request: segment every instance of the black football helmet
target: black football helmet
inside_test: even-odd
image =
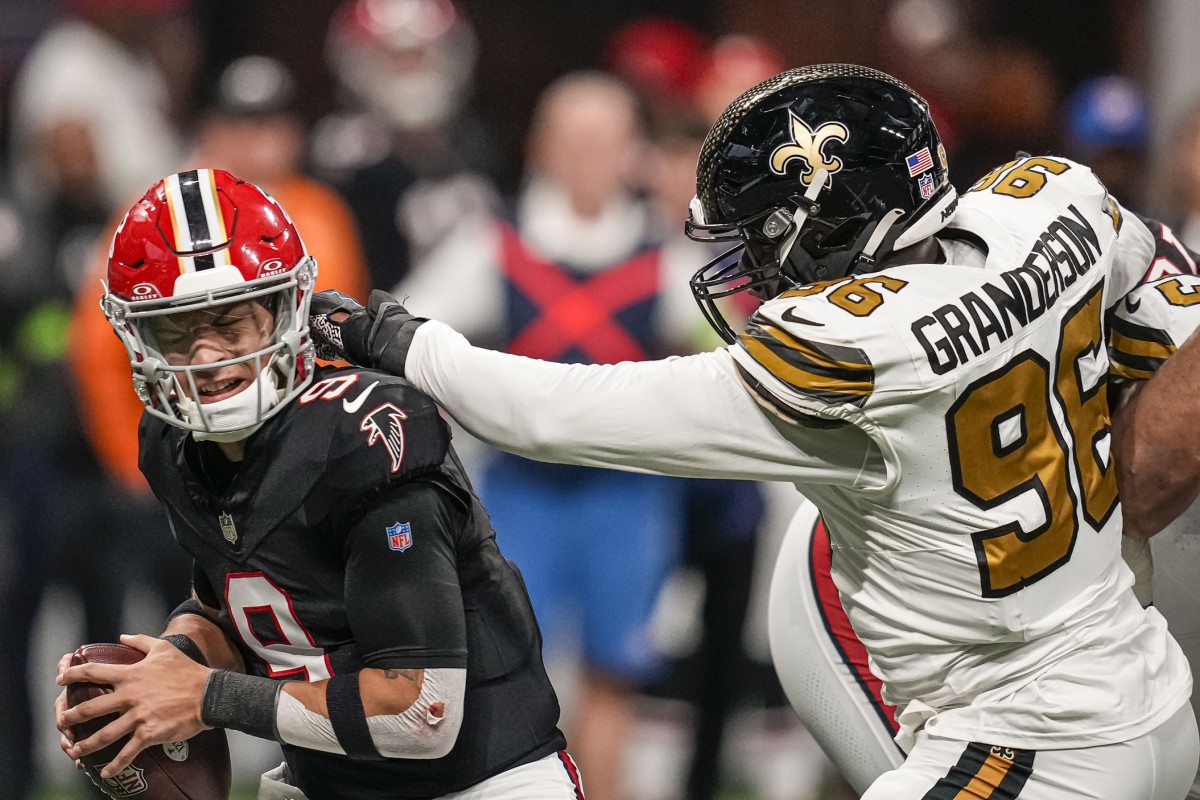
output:
[[[767,80],[739,96],[716,121],[704,141],[697,167],[697,191],[686,226],[687,236],[698,241],[737,241],[738,245],[702,267],[691,280],[692,291],[709,322],[728,343],[737,338],[714,300],[746,290],[766,300],[789,288],[873,270],[879,258],[933,235],[950,220],[958,197],[949,181],[946,156],[925,101],[905,84],[882,72],[854,65],[828,64],[791,69]]]

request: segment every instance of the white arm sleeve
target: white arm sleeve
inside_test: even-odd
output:
[[[399,714],[370,716],[367,721],[372,740],[380,755],[389,758],[432,759],[444,757],[453,747],[462,724],[466,681],[466,669],[441,668],[425,670],[421,690],[413,705]],[[345,754],[329,719],[308,709],[302,702],[286,692],[280,692],[275,716],[279,739],[293,745],[324,752]]]
[[[856,428],[820,429],[789,426],[785,437],[781,423],[773,423],[738,378],[728,350],[655,361],[606,365],[559,364],[520,357],[471,346],[466,339],[444,324],[430,320],[417,330],[406,364],[406,378],[429,395],[469,432],[493,446],[537,460],[673,475],[852,485],[860,482],[871,458],[869,438]]]

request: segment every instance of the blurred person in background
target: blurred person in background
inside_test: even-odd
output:
[[[1064,154],[1089,165],[1109,190],[1116,196],[1133,205],[1144,206],[1150,129],[1150,119],[1145,93],[1134,80],[1118,75],[1106,75],[1087,80],[1066,99],[1063,127]]]
[[[664,17],[649,17],[635,20],[618,29],[606,43],[603,60],[606,69],[622,79],[638,94],[643,112],[652,131],[658,128],[660,121],[668,126],[676,119],[697,115],[693,102],[696,83],[709,43],[703,34],[681,21]]]
[[[705,53],[693,93],[694,106],[709,123],[714,122],[731,102],[748,88],[779,72],[785,63],[780,53],[767,42],[759,38],[746,35],[733,34],[719,37]]]
[[[292,110],[296,85],[287,70],[275,60],[256,55],[235,59],[220,73],[210,104],[199,122],[194,151],[185,160],[190,165],[209,164],[228,169],[266,189],[288,209],[295,223],[305,231],[305,244],[319,261],[318,287],[344,286],[343,292],[364,297],[368,280],[352,216],[345,203],[333,190],[301,173],[301,161],[305,146],[305,131]],[[89,440],[110,473],[118,478],[129,493],[131,504],[155,508],[137,464],[137,430],[143,406],[124,384],[129,359],[89,294],[83,293],[72,311],[71,362]],[[91,265],[93,280],[100,281],[107,262],[107,248],[94,251]],[[119,218],[110,221],[108,235],[115,231]]]
[[[165,525],[160,512],[147,516],[129,504],[90,450],[70,386],[68,340],[70,308],[80,290],[87,258],[116,199],[169,168],[179,154],[179,138],[170,117],[171,98],[184,99],[197,54],[190,3],[183,0],[77,0],[40,38],[19,69],[11,94],[11,158],[15,195],[32,217],[40,247],[24,241],[19,264],[5,265],[0,291],[11,306],[0,340],[15,393],[4,403],[6,449],[4,489],[21,536],[10,566],[17,580],[4,583],[6,649],[4,697],[0,742],[17,761],[17,796],[24,795],[33,776],[30,756],[35,738],[29,725],[24,671],[34,621],[46,588],[61,584],[82,601],[82,636],[89,641],[109,641],[119,634],[127,598],[144,588],[176,594],[187,583],[186,563],[177,556],[154,560],[161,547],[143,552],[155,566],[131,578],[127,565],[132,555],[142,550],[142,535]],[[170,52],[169,73],[158,57]],[[4,224],[13,238],[15,221]]]
[[[687,293],[663,291],[666,277],[652,216],[631,188],[643,146],[636,98],[626,85],[609,75],[587,72],[564,75],[542,93],[529,130],[525,186],[513,203],[511,216],[485,219],[446,242],[394,289],[398,296],[413,296],[427,313],[452,316],[480,344],[514,353],[573,363],[615,363],[673,352],[696,316]],[[565,658],[581,648],[583,669],[569,737],[588,779],[588,796],[594,800],[625,798],[625,757],[637,715],[633,702],[637,688],[660,672],[663,661],[650,639],[649,623],[665,578],[676,565],[684,511],[684,483],[675,479],[538,463],[497,453],[489,459],[479,484],[503,548],[521,567],[546,637],[548,661],[563,693]]]
[[[365,297],[369,288],[369,279],[352,212],[343,198],[331,187],[302,173],[308,134],[295,111],[296,83],[282,63],[262,55],[249,55],[233,60],[220,74],[215,100],[200,124],[194,150],[187,160],[191,165],[219,164],[228,166],[230,171],[268,190],[304,229],[306,246],[314,253],[322,253],[321,276],[329,285],[346,285],[342,290],[354,297]]]
[[[339,188],[351,206],[361,234],[372,286],[391,287],[404,278],[410,267],[463,225],[494,210],[496,198],[494,183],[505,175],[501,155],[484,127],[468,106],[478,45],[471,24],[452,0],[346,0],[332,16],[325,55],[346,96],[346,108],[319,121],[314,129],[312,153],[315,168]]]
[[[0,431],[0,544],[0,641],[6,642],[0,653],[0,774],[5,776],[4,797],[22,800],[30,796],[35,776],[33,732],[28,674],[33,624],[64,533],[46,524],[51,504],[71,501],[57,496],[65,484],[61,477],[66,462],[80,453],[70,445],[78,440],[73,410],[60,402],[65,380],[61,364],[63,344],[57,332],[61,326],[63,288],[49,267],[50,257],[35,217],[12,197],[5,174],[0,173]]]
[[[41,212],[53,245],[66,244],[61,261],[78,266],[115,207],[176,165],[184,147],[173,112],[186,105],[199,58],[199,45],[191,0],[69,0],[66,14],[46,31],[25,60],[15,80],[11,97],[11,160],[18,197]]]

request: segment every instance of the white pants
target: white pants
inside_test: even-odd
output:
[[[1195,716],[1188,706],[1150,734],[1124,743],[1075,750],[1027,752],[1010,766],[1003,764],[1003,749],[989,764],[990,746],[929,737],[921,733],[908,760],[892,739],[896,731],[892,710],[878,697],[878,686],[865,667],[865,654],[849,627],[828,577],[828,548],[815,506],[804,502],[792,520],[778,556],[770,590],[768,621],[772,656],[783,688],[802,721],[863,800],[956,800],[962,787],[950,792],[938,783],[963,762],[956,775],[966,775],[966,786],[974,777],[973,764],[984,770],[980,782],[1003,771],[1008,780],[1003,792],[966,792],[960,797],[988,797],[994,800],[1065,800],[1069,798],[1098,798],[1118,800],[1200,800],[1200,780],[1189,795],[1199,760]],[[1019,795],[1004,793],[1016,783],[1030,754],[1034,766]],[[1187,616],[1195,614],[1196,602],[1190,602]],[[1156,578],[1156,601],[1163,582]],[[1187,585],[1195,586],[1193,572]]]
[[[445,795],[438,800],[584,800],[582,781],[571,757],[563,750],[534,762],[513,768],[462,791]],[[258,800],[308,800],[301,791],[288,783],[286,763],[264,774],[260,781]]]
[[[1200,503],[1196,503],[1163,531],[1150,540],[1154,561],[1153,598],[1155,606],[1167,621],[1171,632],[1182,648],[1191,665],[1194,688],[1192,699],[1193,709],[1200,719],[1200,579]],[[1188,800],[1200,800],[1200,775],[1198,775]]]
[[[956,800],[960,798],[986,798],[994,800],[1183,800],[1188,796],[1200,757],[1200,743],[1195,716],[1190,705],[1185,705],[1167,721],[1149,733],[1125,742],[1071,750],[1024,751],[937,738],[918,731],[916,743],[902,766],[877,778],[861,800]]]
[[[769,595],[768,628],[771,653],[783,690],[806,728],[857,793],[862,794],[878,776],[903,764],[904,754],[892,739],[897,730],[893,710],[879,698],[880,682],[868,671],[865,651],[850,628],[829,574],[829,547],[824,527],[818,527],[819,513],[808,501],[801,504],[789,526],[777,557]]]

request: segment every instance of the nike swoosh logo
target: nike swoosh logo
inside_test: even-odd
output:
[[[1141,300],[1140,299],[1135,302],[1132,297],[1127,296],[1125,299],[1126,308],[1128,313],[1136,313],[1141,304]]]
[[[787,322],[791,322],[801,324],[813,326],[824,327],[823,323],[816,322],[796,315],[793,308],[790,307],[781,314],[781,319]]]
[[[364,404],[367,397],[378,384],[380,382],[376,381],[369,386],[363,391],[352,401],[343,398],[343,409],[346,413],[351,414],[357,413]]]

